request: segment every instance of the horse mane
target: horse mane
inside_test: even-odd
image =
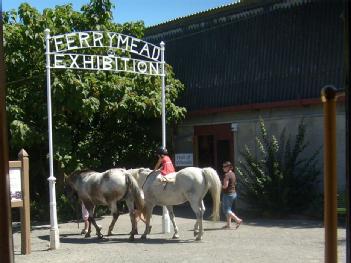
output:
[[[84,169],[80,170],[76,170],[69,175],[67,179],[68,183],[72,183],[74,181],[79,178],[83,178],[87,176],[91,173],[97,171],[95,171],[91,169]]]
[[[126,173],[130,174],[132,176],[139,182],[141,175],[144,172],[146,172],[146,174],[144,174],[145,178],[142,179],[145,179],[146,177],[146,175],[150,173],[151,171],[152,173],[152,170],[148,168],[141,167],[139,168],[134,168],[126,170]]]
[[[94,172],[94,170],[87,168],[83,169],[78,169],[74,171],[69,175],[71,176],[75,176],[81,173],[90,172]]]

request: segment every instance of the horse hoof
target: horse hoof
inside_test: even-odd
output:
[[[194,237],[195,237],[200,233],[198,231],[194,231]]]
[[[197,236],[195,240],[197,241],[201,241],[202,239],[202,237],[201,236]]]
[[[112,236],[114,234],[112,232],[108,232],[107,236]]]
[[[102,239],[103,237],[103,235],[101,234],[96,235],[98,236],[98,239]]]
[[[140,238],[142,240],[146,240],[147,239],[146,235],[143,234]]]
[[[179,239],[179,235],[178,234],[174,234],[172,238],[173,239]]]
[[[133,235],[129,237],[129,241],[134,241],[135,240],[134,235]]]
[[[151,230],[152,226],[149,226],[148,229],[147,233],[150,234],[151,232]]]
[[[90,233],[86,233],[85,236],[85,238],[87,238],[91,237]]]

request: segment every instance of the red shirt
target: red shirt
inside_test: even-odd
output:
[[[175,172],[175,169],[171,160],[169,157],[169,156],[166,155],[162,157],[161,162],[162,167],[161,169],[161,173],[162,175],[166,175],[170,173]]]

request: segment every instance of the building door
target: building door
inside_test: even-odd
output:
[[[216,170],[221,177],[222,173],[222,163],[225,161],[230,161],[234,164],[234,144],[233,133],[230,127],[230,122],[225,124],[212,125],[194,126],[194,133],[196,142],[194,151],[196,155],[195,158],[195,165],[202,167],[210,166]]]

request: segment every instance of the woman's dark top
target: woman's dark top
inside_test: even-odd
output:
[[[236,192],[235,187],[236,179],[234,173],[231,171],[227,173],[227,175],[229,178],[228,183],[228,187],[224,189],[223,188],[223,193],[228,194],[234,193]]]

